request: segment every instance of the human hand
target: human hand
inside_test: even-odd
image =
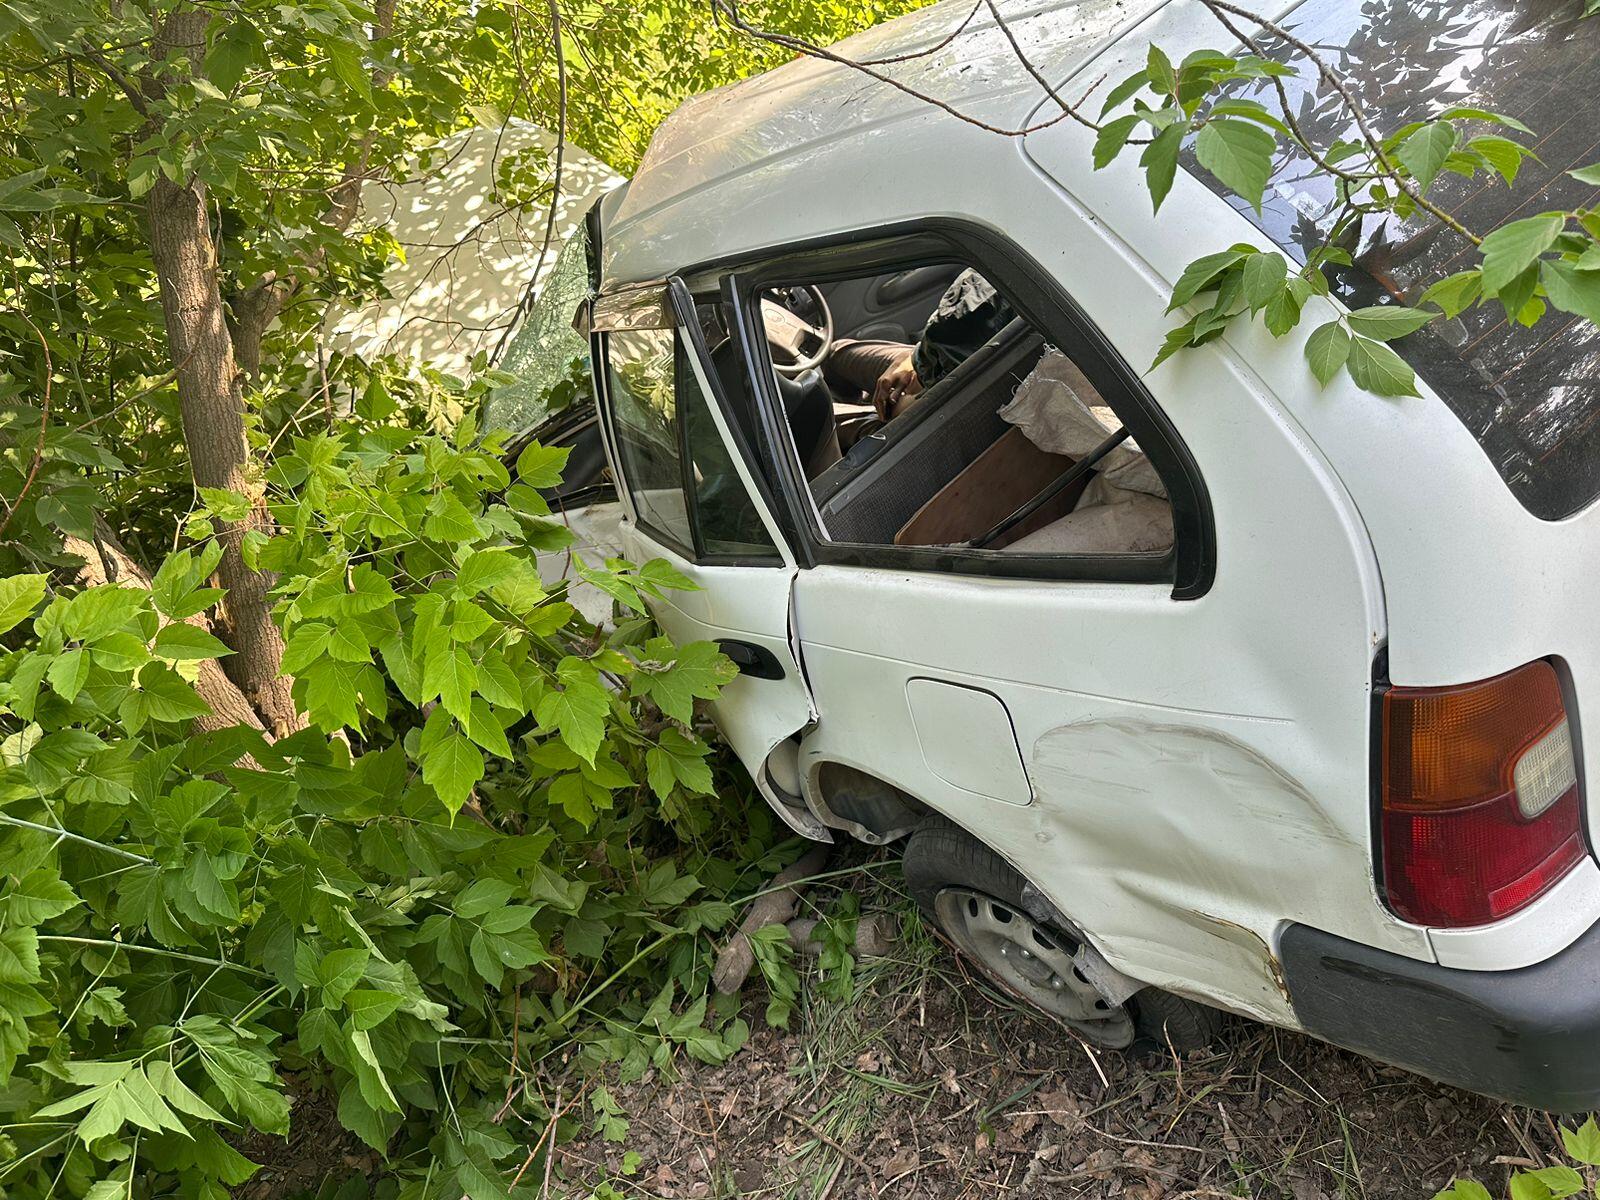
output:
[[[881,374],[878,379],[874,390],[873,403],[878,416],[885,421],[892,419],[895,409],[902,400],[920,393],[922,386],[915,369],[913,356],[909,354]]]

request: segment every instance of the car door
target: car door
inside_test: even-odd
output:
[[[1128,975],[1271,1019],[1289,1019],[1271,945],[1281,921],[1295,920],[1399,952],[1426,950],[1417,934],[1388,918],[1373,898],[1367,801],[1371,658],[1382,628],[1369,546],[1341,485],[1233,358],[1210,346],[1146,376],[1130,364],[1149,361],[1164,324],[1167,288],[1127,261],[1092,222],[1067,221],[1038,186],[1008,219],[1008,234],[1036,247],[1063,246],[1050,273],[1000,235],[978,226],[961,231],[972,265],[995,285],[1043,340],[1082,374],[1159,469],[1170,500],[1177,544],[1167,555],[996,552],[957,541],[907,545],[900,536],[928,486],[943,488],[945,454],[967,447],[969,395],[991,406],[1013,395],[1005,372],[973,355],[965,390],[935,394],[861,464],[844,463],[846,486],[805,479],[770,388],[764,396],[762,426],[811,563],[795,583],[795,623],[820,722],[802,741],[801,764],[814,807],[828,811],[823,769],[834,764],[866,773],[906,792],[1004,854]],[[728,288],[758,391],[766,384],[757,298],[769,280],[892,269],[911,251],[944,258],[933,229],[874,246],[813,244],[731,277]]]
[[[609,458],[623,507],[619,536],[626,557],[637,563],[663,559],[696,586],[649,599],[652,615],[674,642],[716,641],[741,670],[710,707],[717,725],[770,803],[801,833],[825,833],[796,796],[774,781],[767,761],[775,748],[812,723],[814,713],[792,640],[791,599],[797,564],[750,470],[742,440],[730,420],[692,298],[680,280],[613,291],[594,300],[591,318],[596,389]]]

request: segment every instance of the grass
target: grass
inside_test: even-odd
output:
[[[1239,1022],[1214,1049],[1177,1061],[1164,1052],[1139,1056],[1096,1051],[982,983],[920,920],[893,866],[857,847],[840,870],[807,891],[807,915],[825,916],[845,890],[855,891],[863,911],[893,914],[902,934],[887,957],[858,961],[848,987],[800,957],[801,992],[787,1031],[761,1029],[762,985],[747,984],[744,1010],[757,1030],[748,1048],[721,1068],[689,1067],[681,1080],[614,1089],[634,1122],[630,1143],[644,1159],[637,1177],[612,1184],[630,1197],[760,1197],[775,1200],[1016,1200],[1059,1195],[1145,1200],[1251,1197],[1266,1200],[1426,1200],[1460,1173],[1502,1190],[1510,1163],[1555,1161],[1559,1142],[1552,1124],[1534,1115],[1444,1088],[1285,1031]],[[617,1156],[618,1147],[573,1146],[566,1167],[575,1183]],[[663,1186],[650,1173],[670,1163],[675,1181]],[[709,1143],[717,1153],[708,1170],[694,1156]],[[676,1103],[671,1121],[656,1115]]]

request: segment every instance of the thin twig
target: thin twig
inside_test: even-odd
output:
[[[1365,112],[1342,78],[1318,53],[1311,45],[1298,38],[1282,26],[1258,14],[1223,0],[1200,0],[1212,13],[1227,12],[1258,25],[1301,52],[1315,65],[1322,80],[1336,91],[1345,104],[1362,136],[1385,174],[1421,208],[1429,212],[1476,246],[1481,245],[1482,239],[1474,234],[1449,213],[1425,198],[1414,182],[1401,176],[1371,127]]]
[[[1071,118],[1083,119],[1069,110],[1045,121],[1018,128],[1007,128],[990,124],[960,110],[950,103],[916,89],[860,61],[849,58],[832,50],[790,35],[781,34],[752,25],[738,14],[737,0],[712,0],[714,10],[725,17],[739,31],[751,37],[854,70],[979,129],[1006,137],[1021,137],[1053,126]]]

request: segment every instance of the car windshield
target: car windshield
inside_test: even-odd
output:
[[[572,328],[573,311],[588,292],[587,237],[581,225],[563,245],[526,318],[509,341],[497,368],[517,378],[496,388],[484,400],[482,429],[508,431],[515,440],[574,403],[591,396],[588,341]]]
[[[1534,130],[1518,137],[1535,150],[1510,188],[1496,176],[1469,180],[1446,172],[1429,195],[1470,228],[1481,231],[1543,210],[1592,207],[1600,193],[1564,173],[1600,159],[1600,89],[1594,88],[1594,64],[1600,61],[1600,19],[1583,20],[1583,0],[1558,3],[1518,0],[1306,0],[1282,23],[1341,73],[1382,134],[1459,104],[1514,116]],[[1493,302],[1406,338],[1395,346],[1474,435],[1514,495],[1535,516],[1556,520],[1583,508],[1600,495],[1600,331],[1583,319],[1552,310],[1530,328],[1508,323]],[[1391,297],[1414,304],[1432,281],[1475,264],[1471,247],[1423,215],[1406,221],[1368,216],[1353,251],[1357,268],[1338,270],[1334,283],[1342,298],[1355,307]],[[1297,149],[1280,150],[1260,215],[1224,189],[1190,158],[1187,167],[1283,247],[1300,258],[1319,241],[1337,214],[1332,182]],[[1269,40],[1263,50],[1298,67],[1299,77],[1285,80],[1297,119],[1314,146],[1356,136],[1348,111],[1297,51]],[[1276,106],[1269,84],[1251,82],[1234,92]],[[1482,132],[1511,133],[1485,123]]]

